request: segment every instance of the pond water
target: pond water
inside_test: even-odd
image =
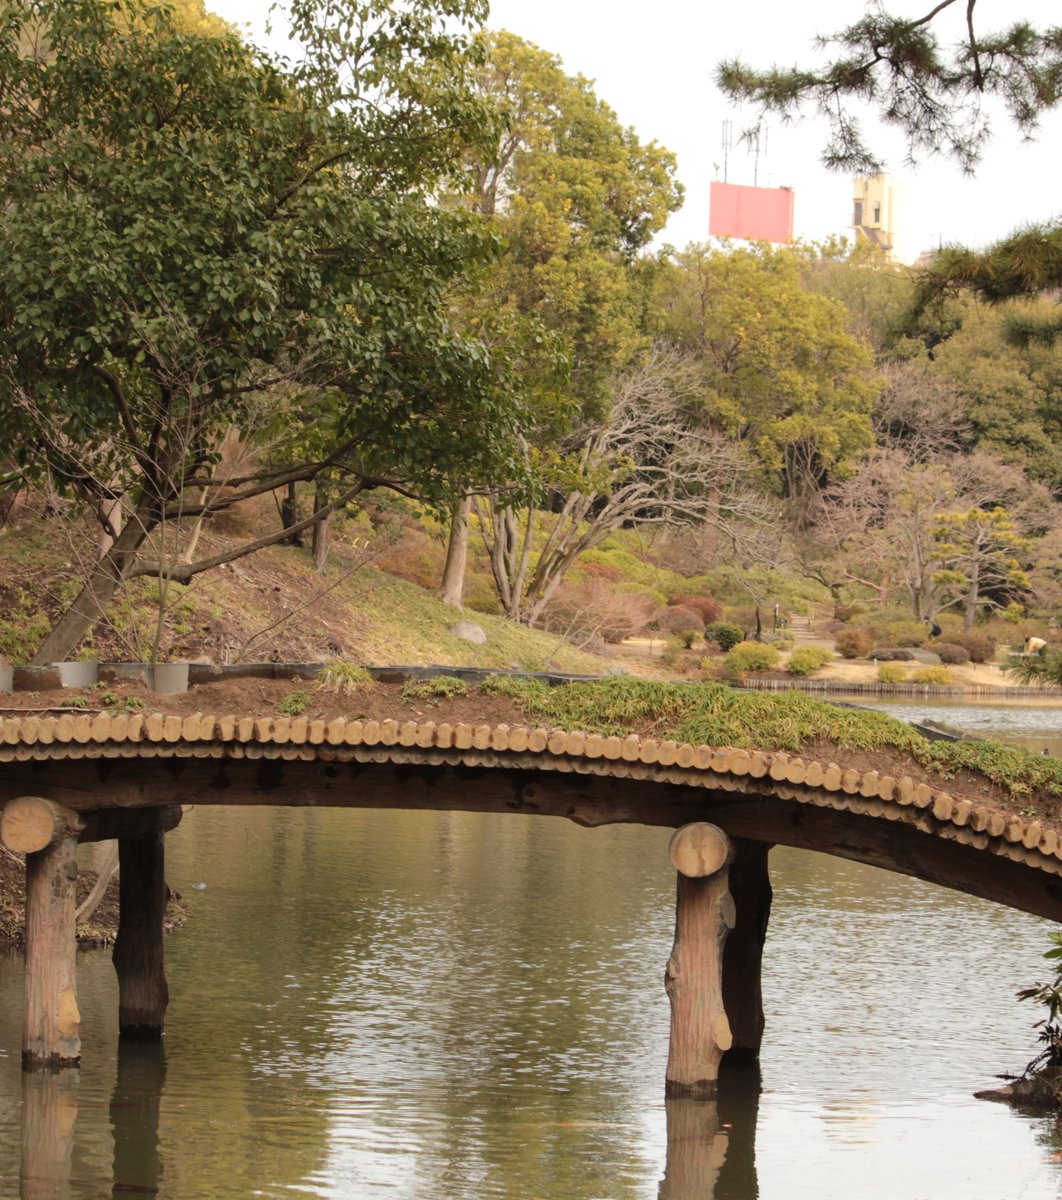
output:
[[[586,830],[549,818],[343,810],[191,810],[168,842],[168,877],[189,901],[190,921],[166,941],[171,1001],[162,1047],[117,1046],[117,988],[106,952],[78,957],[84,1057],[81,1072],[23,1077],[19,1065],[22,965],[17,955],[0,959],[0,1197],[160,1196],[172,1200],[313,1197],[418,1200],[542,1197],[548,1200],[799,1200],[813,1197],[894,1200],[1041,1200],[1062,1192],[1062,1133],[1057,1122],[971,1098],[999,1072],[1019,1070],[1035,1050],[1032,1009],[1015,1001],[1014,990],[1042,976],[1048,926],[1037,919],[872,868],[781,848],[770,854],[775,901],[766,951],[764,989],[768,1024],[759,1077],[727,1078],[718,1104],[664,1103],[668,1015],[662,975],[672,939],[674,877],[666,854],[668,831],[629,826]],[[1035,723],[1028,728],[1036,743],[1060,731]]]

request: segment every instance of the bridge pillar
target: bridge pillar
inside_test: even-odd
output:
[[[768,854],[772,845],[743,839],[734,839],[735,854],[729,869],[729,889],[734,902],[736,919],[724,947],[722,984],[724,1004],[733,1035],[733,1044],[724,1057],[727,1063],[755,1060],[759,1056],[765,1024],[762,999],[762,960],[772,900],[772,890],[768,870]]]
[[[0,817],[0,838],[8,849],[26,854],[25,970],[22,1063],[25,1069],[71,1067],[80,1061],[80,1018],[76,990],[75,884],[77,876],[76,848],[81,822],[77,814],[50,800],[36,797],[21,797],[9,801]]]
[[[714,825],[700,822],[679,828],[672,837],[668,853],[677,871],[676,923],[674,944],[665,972],[665,985],[671,1007],[670,1043],[666,1077],[667,1096],[708,1099],[716,1096],[719,1064],[733,1042],[722,994],[723,953],[728,933],[735,923],[735,909],[728,885],[728,868],[734,850],[726,834]]]
[[[112,957],[119,984],[119,1030],[122,1035],[146,1038],[161,1038],[169,993],[164,969],[163,930],[167,893],[164,870],[164,810],[155,810],[154,828],[131,836],[119,836],[119,926]]]

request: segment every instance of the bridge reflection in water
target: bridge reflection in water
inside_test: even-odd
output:
[[[757,1196],[754,1141],[760,1081],[759,1070],[753,1064],[723,1068],[717,1097],[711,1100],[676,1098],[666,1100],[667,1147],[664,1174],[659,1186],[658,1200],[712,1200],[717,1196],[738,1196],[751,1200]],[[146,1043],[123,1039],[119,1044],[117,1071],[109,1112],[113,1144],[113,1198],[157,1194],[164,1190],[159,1121],[166,1070],[162,1042]],[[72,1194],[72,1152],[77,1131],[79,1071],[67,1070],[23,1072],[20,1200],[51,1200]]]

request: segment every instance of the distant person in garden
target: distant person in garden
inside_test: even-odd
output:
[[[1038,655],[1044,658],[1047,644],[1044,638],[1030,636],[1026,638],[1022,651],[1024,655]]]

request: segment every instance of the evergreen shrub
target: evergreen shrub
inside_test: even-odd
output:
[[[810,675],[831,661],[833,657],[831,653],[824,648],[815,646],[806,646],[794,651],[791,655],[786,668],[787,672],[792,676],[803,677]]]
[[[955,633],[948,639],[951,643],[965,648],[969,655],[970,660],[975,663],[982,663],[989,662],[994,658],[996,651],[996,644],[992,638],[980,633]]]
[[[952,681],[947,668],[943,666],[927,666],[913,672],[912,681],[919,684],[934,685],[949,685]]]
[[[743,632],[741,628],[731,623],[723,621],[715,621],[705,627],[705,637],[716,643],[723,652],[727,652],[743,641]]]
[[[897,684],[902,683],[906,679],[907,669],[897,663],[884,663],[878,666],[877,677],[879,682],[886,684]]]
[[[710,596],[673,593],[667,597],[667,604],[669,608],[679,608],[692,612],[699,617],[701,626],[705,627],[714,622],[719,621],[722,616],[722,606]]]
[[[763,643],[742,641],[727,651],[724,665],[728,676],[735,677],[744,672],[754,672],[770,670],[777,666],[780,660],[780,652],[773,646]]]

